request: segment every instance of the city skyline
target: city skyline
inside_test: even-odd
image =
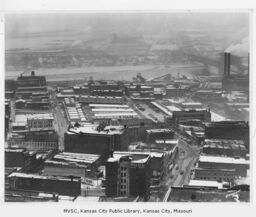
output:
[[[5,202],[45,201],[58,202],[66,200],[72,201],[127,202],[250,202],[250,126],[250,61],[249,12],[201,13],[127,13],[91,13],[9,14],[5,16],[5,189]]]

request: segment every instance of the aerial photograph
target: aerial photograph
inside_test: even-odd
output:
[[[165,12],[129,12],[25,13],[5,13],[5,29],[4,56],[5,62],[4,163],[4,202],[144,202],[223,202],[246,203],[250,202],[250,97],[249,93],[250,39],[250,13],[245,11],[211,12],[175,11]]]

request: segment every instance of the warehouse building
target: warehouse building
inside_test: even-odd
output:
[[[172,122],[174,125],[178,125],[180,121],[189,120],[193,120],[197,119],[203,122],[210,122],[211,120],[211,112],[208,110],[190,110],[188,111],[174,111],[172,117]]]
[[[18,133],[12,133],[12,134],[8,141],[8,145],[11,147],[16,146],[14,147],[24,148],[29,151],[46,151],[53,150],[57,151],[59,147],[58,140],[58,136],[56,132],[52,130],[53,131],[30,131],[26,130]]]
[[[236,178],[237,177],[235,169],[231,169],[211,168],[202,168],[198,167],[194,169],[194,179],[199,180],[205,180],[216,181],[220,181],[233,182]]]
[[[200,168],[204,168],[223,169],[235,169],[236,176],[240,176],[245,177],[247,176],[247,171],[249,168],[249,161],[245,159],[241,158],[236,158],[217,156],[211,156],[201,155],[199,158],[198,163],[198,167]]]
[[[79,102],[83,104],[124,104],[125,102],[125,101],[123,97],[119,97],[103,96],[80,96],[79,98]],[[61,97],[60,95],[59,97]]]
[[[245,158],[248,151],[247,150],[244,144],[244,141],[242,140],[216,140],[218,139],[211,140],[207,139],[204,141],[203,152],[204,154],[211,155],[222,155],[230,157],[238,157]]]
[[[189,184],[187,185],[183,185],[183,187],[203,189],[215,190],[220,189],[225,189],[230,188],[230,184],[226,182],[222,182],[205,180],[190,180]]]
[[[49,176],[32,174],[13,172],[15,173],[11,173],[8,177],[10,185],[10,190],[27,190],[45,192],[50,192],[50,193],[54,192],[61,195],[77,196],[81,194],[81,180],[82,179],[73,177],[67,178],[69,177],[53,176]]]
[[[221,121],[217,122],[205,123],[205,138],[208,139],[224,139],[239,140],[243,140],[245,143],[246,148],[249,150],[249,125],[247,122],[241,121]]]
[[[82,180],[86,178],[97,178],[98,172],[98,167],[101,165],[100,156],[101,155],[75,153],[63,152],[58,154],[57,154],[51,159],[45,161],[44,166],[44,173],[48,175],[59,176],[71,176],[80,177],[83,179]]]
[[[67,132],[65,133],[64,138],[64,148],[66,152],[82,153],[95,154],[101,155],[103,159],[107,159],[111,151],[118,150],[127,150],[128,142],[127,134],[125,128],[122,126],[109,126],[94,124],[89,124],[79,127],[69,128]]]
[[[123,87],[118,84],[113,83],[99,82],[97,83],[91,84],[89,85],[89,89],[90,95],[97,96],[111,96],[116,97],[116,96],[120,97],[124,95],[125,92]]]
[[[27,124],[30,129],[53,129],[53,124],[54,118],[52,114],[50,113],[44,113],[40,114],[31,114],[27,115]]]
[[[89,104],[89,107],[92,109],[111,109],[109,108],[114,109],[129,109],[130,107],[128,105],[124,104],[123,105],[117,104]]]
[[[174,85],[170,85],[166,87],[166,93],[165,97],[167,98],[171,98],[184,97],[184,96],[188,91],[188,87],[183,85],[184,86],[176,87],[172,86]]]
[[[173,139],[174,135],[174,131],[170,129],[149,129],[147,130],[146,131],[146,142],[149,143],[154,143],[158,140],[168,140]]]
[[[17,79],[17,85],[15,94],[17,99],[16,104],[16,109],[21,109],[40,110],[48,110],[50,105],[49,100],[49,96],[47,91],[46,80],[45,76],[36,76],[34,70],[33,72],[32,70],[31,75],[27,76],[23,75],[23,72]],[[20,99],[25,100],[23,101],[19,101]]]
[[[35,165],[36,161],[36,152],[28,151],[24,149],[20,148],[5,148],[5,167],[19,167],[23,169],[23,171],[28,171]]]
[[[71,123],[82,122],[86,121],[86,119],[81,107],[80,103],[74,103],[74,105],[73,106],[72,100],[67,101],[66,99],[66,101],[64,105],[67,117],[69,122]],[[70,103],[68,105],[66,102]]]

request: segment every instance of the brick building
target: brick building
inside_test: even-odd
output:
[[[50,193],[54,192],[61,195],[77,196],[81,194],[81,179],[79,178],[72,177],[50,176],[32,174],[13,172],[15,173],[11,173],[8,177],[11,191],[12,190],[17,190],[15,189],[23,190],[27,190],[45,192],[50,192]]]
[[[205,126],[205,138],[208,139],[224,139],[239,140],[243,140],[245,143],[246,148],[249,150],[249,125],[247,122],[241,121],[219,121],[221,122],[216,122],[206,123]]]
[[[45,161],[44,166],[44,173],[48,175],[61,176],[73,176],[80,177],[83,179],[86,177],[93,178],[97,178],[98,168],[101,164],[100,157],[99,155],[89,154],[73,153],[64,152],[57,154],[51,159]]]
[[[245,159],[241,158],[236,158],[217,156],[211,156],[201,155],[199,158],[198,163],[198,167],[201,168],[220,169],[218,170],[227,169],[235,169],[235,172],[236,176],[240,176],[245,177],[247,176],[247,171],[249,168],[249,161]]]
[[[36,161],[36,152],[26,151],[25,149],[19,148],[5,148],[5,167],[19,167],[23,169],[23,171],[27,171],[29,170],[35,165]]]
[[[114,154],[106,161],[106,196],[115,197],[123,196],[124,197],[135,196],[139,196],[144,198],[144,200],[147,200],[149,196],[150,178],[150,156],[143,154],[139,155],[125,154]]]
[[[173,139],[174,135],[174,131],[170,129],[149,129],[147,130],[146,131],[146,142],[149,143],[154,143],[158,140],[168,140]]]
[[[64,150],[67,152],[81,153],[96,154],[101,155],[103,160],[107,159],[110,153],[115,150],[127,150],[128,146],[128,139],[127,134],[123,126],[105,126],[101,127],[101,125],[97,125],[93,124],[94,125],[88,125],[81,127],[75,128],[71,128],[65,133],[64,138]]]
[[[189,120],[193,120],[197,119],[203,122],[210,122],[211,120],[211,112],[208,110],[190,110],[188,111],[173,111],[172,122],[173,124],[178,125],[179,123],[179,121]]]

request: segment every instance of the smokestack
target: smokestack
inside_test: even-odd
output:
[[[248,53],[248,74],[249,76],[250,66],[250,53]]]
[[[230,60],[231,54],[227,52],[225,52],[224,55],[224,75],[229,77],[230,75]]]

